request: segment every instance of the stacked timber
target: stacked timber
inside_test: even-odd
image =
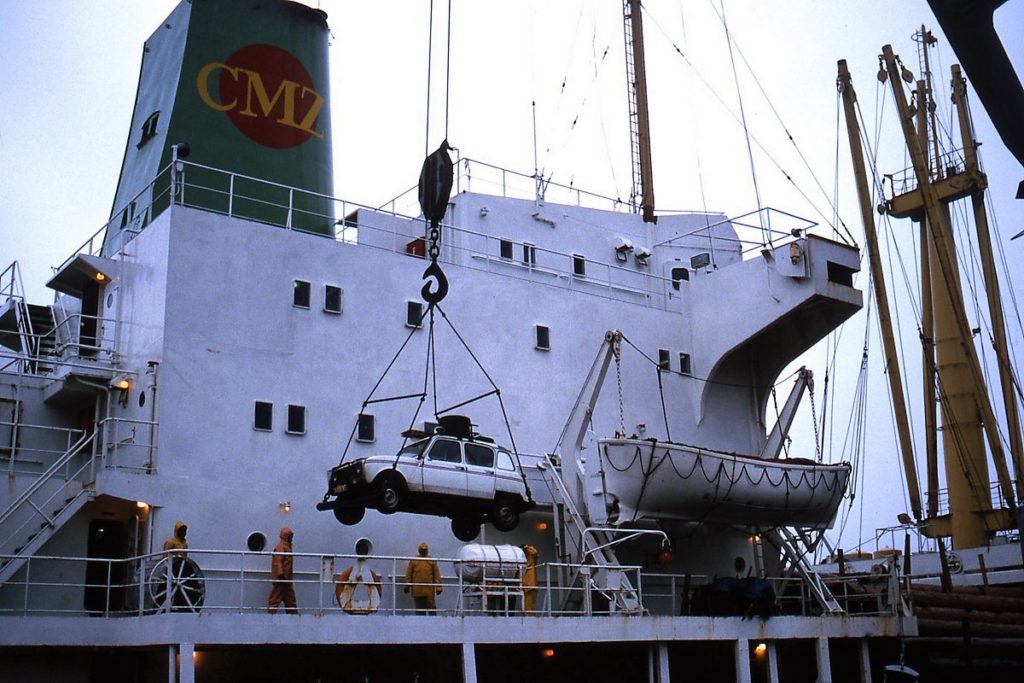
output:
[[[944,592],[940,586],[916,585],[909,591],[914,613],[917,618],[919,635],[906,641],[908,653],[912,659],[928,661],[930,665],[944,668],[948,675],[953,669],[965,674],[970,671],[986,672],[1003,671],[1016,673],[1024,672],[1024,589],[1017,587],[987,587],[959,586]]]

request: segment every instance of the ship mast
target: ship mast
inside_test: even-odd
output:
[[[637,211],[637,197],[640,197],[640,208],[645,222],[656,223],[658,218],[654,215],[654,197],[649,118],[643,32],[640,0],[624,0],[624,28],[631,145],[632,183],[630,206]]]
[[[938,475],[933,434],[928,441],[928,507],[922,530],[929,537],[952,537],[954,548],[986,546],[995,531],[1014,528],[1012,512],[1022,490],[1021,436],[1011,368],[1006,351],[1005,333],[983,199],[987,182],[979,167],[960,68],[953,66],[954,94],[964,147],[962,161],[940,155],[935,135],[934,106],[927,49],[936,41],[923,27],[916,38],[925,52],[922,64],[924,78],[916,83],[917,112],[909,105],[901,80],[911,82],[913,77],[888,45],[883,48],[881,78],[890,82],[917,183],[884,203],[884,211],[894,217],[907,217],[921,223],[922,319],[927,428],[932,430],[935,420],[934,396],[938,395],[942,419],[942,445],[949,501],[948,511],[938,508]],[[957,262],[949,204],[971,196],[989,300],[993,339],[999,367],[1017,491],[1010,479],[998,427],[967,316]],[[998,481],[1001,504],[993,508],[986,457],[986,440]],[[916,472],[906,467],[915,517],[918,513]],[[856,126],[851,106],[846,107],[852,150]],[[863,200],[868,191],[866,175],[860,171],[857,178]],[[841,84],[849,86],[848,74],[840,64]]]

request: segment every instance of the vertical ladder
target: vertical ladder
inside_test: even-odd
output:
[[[627,89],[628,117],[630,132],[630,142],[632,177],[629,204],[634,213],[638,212],[639,200],[642,190],[639,121],[636,86],[636,77],[634,53],[634,43],[632,25],[632,12],[630,0],[623,0],[625,58],[627,82]]]

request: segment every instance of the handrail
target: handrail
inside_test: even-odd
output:
[[[98,432],[86,433],[44,472],[18,496],[14,500],[3,513],[0,513],[0,527],[27,501],[47,482],[52,478],[87,446],[92,444]],[[96,456],[91,456],[87,462],[91,461]],[[75,473],[81,473],[81,469]]]

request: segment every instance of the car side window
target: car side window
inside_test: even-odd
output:
[[[400,453],[401,456],[412,457],[420,457],[422,454],[424,449],[428,442],[426,440],[414,443],[405,446]]]
[[[446,440],[437,440],[431,447],[427,458],[434,461],[440,461],[458,463],[462,461],[461,450],[459,442]]]
[[[492,468],[494,465],[494,452],[492,448],[480,444],[468,443],[464,445],[465,450],[466,464],[474,466]]]
[[[511,471],[515,471],[515,466],[511,455],[508,451],[502,450],[498,450],[497,467],[500,470]]]

